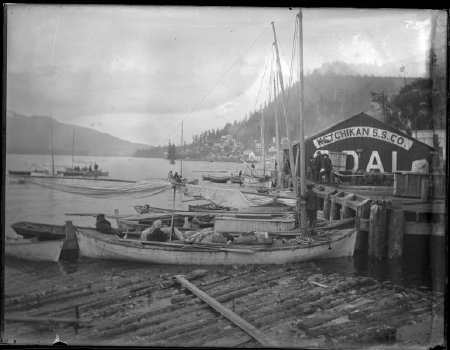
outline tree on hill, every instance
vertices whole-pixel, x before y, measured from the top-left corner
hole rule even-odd
[[[376,104],[382,113],[385,122],[394,127],[403,130],[411,136],[413,130],[441,128],[443,125],[436,125],[436,119],[432,118],[433,113],[432,104],[432,80],[427,78],[422,78],[404,86],[399,93],[393,96],[389,99],[384,91],[378,92],[371,92],[372,102]]]

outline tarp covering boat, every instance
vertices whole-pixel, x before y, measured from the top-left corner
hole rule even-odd
[[[218,205],[234,208],[240,208],[244,207],[268,205],[274,203],[281,203],[289,206],[293,206],[297,203],[295,199],[283,198],[266,196],[262,196],[258,194],[254,194],[242,193],[239,189],[233,188],[223,188],[186,184],[186,193],[191,197],[200,196]]]
[[[44,187],[75,194],[91,197],[111,197],[130,194],[137,198],[136,194],[141,197],[145,197],[157,194],[173,187],[170,182],[164,181],[146,180],[133,183],[128,183],[117,185],[111,185],[111,182],[106,183],[99,180],[95,186],[91,186],[79,183],[75,180],[36,178],[23,178],[24,181]]]

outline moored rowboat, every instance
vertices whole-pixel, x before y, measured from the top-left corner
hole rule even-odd
[[[22,236],[26,239],[36,237],[40,240],[56,240],[65,239],[66,233],[65,226],[61,225],[56,225],[40,223],[36,223],[23,221],[11,224],[11,228],[18,234]]]
[[[76,233],[81,256],[90,258],[132,261],[160,264],[217,265],[264,264],[281,264],[299,262],[318,259],[352,256],[354,251],[356,232],[355,228],[336,231],[330,235],[329,241],[316,242],[309,244],[294,243],[278,246],[254,245],[241,248],[236,244],[215,244],[210,246],[206,245],[166,242],[151,242],[124,240],[92,230],[77,228]]]

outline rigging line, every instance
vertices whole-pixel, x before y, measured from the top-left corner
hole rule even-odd
[[[244,50],[230,67],[229,70],[224,73],[213,85],[199,101],[191,110],[187,116],[182,119],[182,121],[184,121],[191,116],[194,111],[208,96],[211,92],[221,81],[227,75],[234,69],[234,67],[239,61],[254,45],[270,27],[271,26],[267,26],[255,40],[251,43],[249,47]],[[179,128],[177,126],[169,135],[166,140]]]
[[[293,44],[292,51],[290,67],[289,84],[288,86],[291,87],[292,85],[293,74],[294,66],[294,62],[296,49],[296,45],[297,29],[298,31],[297,25],[297,21],[296,19],[295,26],[293,40]],[[290,91],[290,89],[288,89],[286,99],[286,106],[288,106]]]
[[[259,97],[264,80],[266,73],[269,61],[270,61],[270,59],[273,55],[273,46],[271,46],[270,51],[270,52],[268,55],[268,57],[264,71],[260,86],[258,92],[254,107],[255,112],[256,111],[256,107]]]

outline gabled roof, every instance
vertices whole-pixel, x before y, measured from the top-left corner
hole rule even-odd
[[[365,119],[375,124],[378,124],[378,127],[391,131],[415,142],[417,142],[431,148],[430,146],[418,140],[395,128],[382,121],[371,116],[363,112],[346,119],[338,122],[306,138],[305,137],[305,142],[312,140],[323,134],[327,134],[331,130],[336,129],[339,125],[348,123],[355,119],[361,118],[363,120]],[[291,145],[295,145],[300,142],[297,140],[291,143]]]

